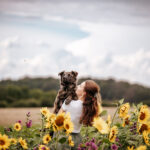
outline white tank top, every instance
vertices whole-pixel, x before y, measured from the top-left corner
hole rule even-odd
[[[82,124],[79,123],[82,112],[83,104],[82,106],[83,102],[80,100],[73,100],[67,105],[65,104],[65,100],[62,106],[62,109],[67,112],[70,112],[71,119],[72,123],[73,121],[74,127],[73,133],[79,133],[81,128]]]

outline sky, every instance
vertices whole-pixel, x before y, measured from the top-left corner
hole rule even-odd
[[[113,78],[117,80],[124,80],[133,83],[138,83],[150,87],[150,7],[150,0],[68,0],[0,0],[0,80],[9,78],[14,79],[19,79],[26,76],[37,77],[46,77],[51,76],[58,77],[58,73],[63,70],[68,71],[74,70],[78,72],[80,77],[86,76],[95,77],[101,79]]]

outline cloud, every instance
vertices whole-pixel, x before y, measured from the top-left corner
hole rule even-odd
[[[0,47],[7,48],[15,47],[19,47],[19,39],[18,41],[19,37],[17,36],[13,37],[11,37],[4,40],[0,41]]]
[[[136,27],[123,25],[121,26],[113,24],[105,24],[78,22],[80,26],[80,29],[84,31],[89,33],[89,36],[82,39],[76,40],[70,43],[66,46],[66,50],[73,53],[76,57],[81,56],[85,58],[88,70],[87,75],[104,78],[109,77],[114,77],[120,79],[128,80],[131,82],[136,82],[143,83],[149,86],[150,80],[149,75],[150,58],[149,60],[150,54],[150,46],[147,40],[150,38],[150,29],[147,30],[143,27]],[[82,71],[82,74],[84,69],[85,73],[86,71],[85,67]]]
[[[46,16],[50,16],[56,19],[57,20],[61,20],[62,17],[66,19],[82,20],[84,21],[93,22],[112,23],[121,24],[140,25],[144,25],[146,26],[150,24],[150,1],[146,0],[140,1],[142,0],[135,0],[129,1],[131,0],[121,1],[119,0],[115,1],[111,0],[105,1],[93,0],[95,1],[86,0],[88,1],[82,0],[75,0],[77,1],[69,0],[46,1],[38,0],[34,0],[30,1],[22,0],[21,1],[15,0],[1,0],[0,3],[0,10],[2,13],[17,14],[24,14],[25,16],[32,17],[41,16],[41,17]]]
[[[77,1],[69,0],[47,1],[37,0],[1,0],[0,3],[0,28],[0,48],[2,49],[0,55],[0,68],[1,74],[0,79],[8,77],[17,78],[25,75],[38,76],[45,76],[52,75],[57,76],[57,73],[63,70],[76,70],[79,72],[79,76],[89,75],[91,76],[104,78],[113,76],[118,79],[124,79],[133,82],[140,82],[149,85],[150,81],[149,77],[150,75],[150,58],[150,46],[149,42],[150,36],[150,5],[150,1],[144,0],[143,1],[137,0],[116,1],[110,0],[106,1],[92,0],[94,1],[86,0],[75,0]]]
[[[34,43],[30,42],[26,38],[28,37],[20,37],[20,44],[19,48],[7,46],[8,47],[4,47],[0,54],[0,68],[1,74],[0,78],[2,79],[7,78],[11,78],[15,79],[20,78],[20,77],[25,75],[34,76],[46,76],[50,75],[57,76],[58,72],[62,70],[78,70],[77,66],[84,61],[84,58],[80,57],[75,57],[77,56],[72,55],[72,53],[61,48],[64,47],[66,39],[61,39],[61,37],[57,37],[56,40],[53,35],[49,35],[49,39],[44,40],[40,40],[40,38],[30,37],[33,41],[34,38],[35,42]],[[54,40],[56,43],[50,42],[49,41],[50,38]],[[7,41],[8,38],[0,42],[3,43],[3,41]],[[59,44],[56,44],[58,42],[58,38],[59,40]],[[4,45],[0,45],[1,48]],[[68,42],[70,41],[68,38]]]

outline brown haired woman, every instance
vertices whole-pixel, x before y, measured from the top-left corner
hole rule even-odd
[[[100,87],[92,80],[87,80],[79,85],[78,84],[77,90],[76,92],[78,96],[78,100],[74,101],[71,101],[70,104],[66,105],[65,106],[65,101],[62,106],[62,111],[69,112],[70,112],[71,120],[72,121],[74,125],[74,129],[71,135],[74,142],[74,147],[72,147],[72,150],[76,150],[78,146],[82,141],[81,140],[80,131],[82,124],[87,126],[91,126],[94,119],[94,117],[98,117],[99,113],[99,108],[101,101],[100,91]]]

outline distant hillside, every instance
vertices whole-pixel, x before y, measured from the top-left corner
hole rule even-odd
[[[26,103],[26,107],[30,106],[30,102],[33,106],[41,106],[48,105],[46,104],[50,102],[49,97],[51,97],[51,106],[53,103],[56,95],[59,88],[59,79],[53,78],[54,77],[42,78],[34,78],[26,77],[15,81],[10,79],[8,80],[4,80],[0,81],[0,106],[10,106],[19,107],[20,103],[23,105]],[[131,84],[127,82],[123,81],[117,81],[113,79],[109,79],[105,80],[97,79],[92,78],[92,80],[94,80],[100,85],[102,98],[103,99],[103,103],[107,105],[108,104],[122,98],[125,98],[125,101],[133,102],[138,103],[142,101],[145,103],[150,105],[150,88],[137,84]],[[79,79],[78,84],[86,80],[91,78],[83,78]]]

